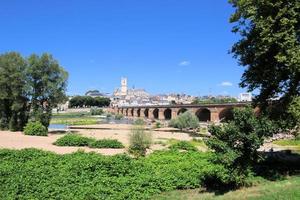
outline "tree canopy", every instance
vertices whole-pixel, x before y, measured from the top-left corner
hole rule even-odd
[[[110,105],[110,99],[105,97],[94,97],[94,98],[90,96],[74,96],[74,97],[70,99],[69,103],[69,107],[73,108],[76,107],[105,107]]]
[[[272,99],[278,99],[283,109],[287,108],[294,96],[299,96],[300,92],[300,0],[230,0],[230,2],[236,10],[231,17],[231,22],[235,24],[233,32],[240,34],[241,38],[232,48],[232,52],[242,66],[247,67],[242,76],[240,86],[248,88],[249,92],[258,90],[260,92],[253,101],[263,110],[267,109],[268,101]]]
[[[43,54],[40,56],[33,54],[27,59],[22,57],[19,53],[14,52],[11,52],[0,55],[0,128],[14,130],[12,131],[22,130],[29,118],[33,121],[39,121],[46,127],[48,127],[51,115],[52,109],[57,104],[64,101],[68,75],[53,57],[48,54]],[[28,111],[32,111],[30,116]]]

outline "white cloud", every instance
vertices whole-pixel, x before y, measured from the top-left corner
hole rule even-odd
[[[229,86],[233,86],[233,84],[231,82],[225,81],[221,83],[220,86],[225,86],[223,87]]]
[[[182,66],[187,66],[191,64],[191,62],[186,60],[184,61],[182,61],[177,65]]]

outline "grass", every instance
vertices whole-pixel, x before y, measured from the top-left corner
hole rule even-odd
[[[284,147],[286,149],[292,150],[291,151],[296,153],[300,153],[300,139],[288,139],[286,140],[278,140],[273,142],[273,144],[279,145]]]
[[[285,146],[299,146],[300,148],[300,139],[290,139],[288,140],[282,140],[274,141],[273,143],[278,145]]]
[[[284,180],[273,182],[269,181],[265,181],[255,186],[247,188],[243,188],[235,191],[231,191],[227,193],[223,194],[218,194],[210,192],[202,192],[198,189],[188,190],[178,190],[164,193],[153,197],[152,200],[179,200],[183,199],[188,200],[215,200],[213,199],[220,200],[238,200],[242,199],[257,200],[274,200],[279,199],[290,200],[294,200],[300,199],[300,176],[292,176]]]
[[[75,125],[92,125],[97,124],[99,120],[93,116],[91,116],[91,113],[87,112],[78,112],[74,113],[61,113],[53,114],[50,124],[58,124]]]
[[[75,117],[77,118],[52,118],[50,123],[53,124],[58,124],[75,125],[93,125],[98,123],[98,119],[96,118],[91,118],[93,117],[89,118],[85,117],[83,118],[79,118]]]

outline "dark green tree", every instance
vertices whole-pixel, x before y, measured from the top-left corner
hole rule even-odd
[[[27,65],[26,62],[19,53],[11,52],[0,55],[0,117],[0,129],[9,129],[13,131],[22,130],[27,121],[28,117],[28,102],[26,78],[25,70]]]
[[[234,115],[233,120],[226,124],[217,126],[217,125],[210,126],[209,131],[212,135],[206,142],[209,148],[214,150],[216,154],[216,162],[222,164],[228,170],[231,175],[228,180],[224,180],[228,183],[232,183],[235,185],[242,185],[245,179],[251,172],[252,167],[259,161],[259,157],[258,150],[264,142],[264,139],[274,134],[277,130],[272,121],[263,116],[257,117],[251,107],[240,109],[234,109]]]
[[[299,96],[300,92],[300,0],[228,0],[236,10],[231,18],[231,22],[235,24],[233,32],[240,34],[241,38],[232,48],[232,52],[239,61],[239,64],[246,68],[241,80],[240,86],[246,88],[250,91],[258,90],[259,92],[255,99],[255,104],[259,106],[263,112],[267,110],[270,100],[276,98],[282,111],[286,111],[294,96]],[[285,113],[281,111],[278,116]]]
[[[48,128],[52,113],[52,109],[58,104],[66,100],[66,96],[65,95],[67,83],[68,74],[50,54],[45,53],[40,56],[33,54],[28,58],[28,62],[29,66],[27,71],[28,79],[28,84],[30,87],[31,102],[32,116],[31,116],[33,121],[39,121],[46,127]]]

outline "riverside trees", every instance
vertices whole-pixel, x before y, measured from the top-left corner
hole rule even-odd
[[[241,38],[232,48],[232,52],[242,66],[246,67],[240,86],[245,87],[250,91],[258,90],[259,94],[255,97],[255,102],[263,112],[267,112],[278,118],[285,119],[289,119],[288,109],[291,103],[300,93],[300,0],[246,0],[230,0],[230,3],[237,9],[231,18],[231,22],[235,24],[233,32],[240,34]],[[278,99],[278,105],[271,108],[282,108],[275,113],[268,110],[270,107],[268,102],[272,99]]]
[[[22,57],[19,53],[14,52],[11,52],[0,55],[0,129],[9,129],[13,131],[22,130],[30,117],[34,121],[39,121],[46,127],[48,127],[51,115],[51,111],[54,106],[65,99],[65,94],[68,74],[58,63],[57,61],[53,59],[51,55],[45,53],[40,56],[33,54],[27,59]]]

